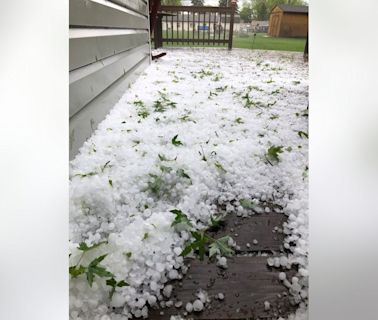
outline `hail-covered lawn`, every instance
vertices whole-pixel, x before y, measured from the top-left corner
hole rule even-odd
[[[193,239],[189,230],[172,225],[181,212],[187,216],[194,229],[201,230],[209,224],[210,217],[219,216],[221,207],[229,214],[245,215],[258,214],[266,209],[263,203],[272,203],[283,208],[277,214],[288,214],[288,223],[283,229],[287,235],[284,245],[291,253],[277,261],[267,259],[267,263],[281,268],[277,274],[300,305],[305,307],[308,288],[307,260],[308,242],[307,192],[308,148],[308,71],[301,54],[277,52],[199,49],[195,50],[169,50],[167,55],[152,64],[125,93],[70,165],[70,315],[72,319],[128,319],[132,317],[146,317],[150,308],[169,298],[170,288],[164,285],[168,280],[181,278],[186,269],[181,252]],[[293,279],[286,279],[281,270],[298,264],[298,275]]]

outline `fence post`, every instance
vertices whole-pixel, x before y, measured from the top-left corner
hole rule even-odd
[[[228,49],[230,50],[232,49],[233,35],[234,19],[234,15],[236,7],[236,0],[232,0],[231,3],[231,9],[230,26],[229,34]]]
[[[163,43],[162,42],[162,17],[159,13],[157,18],[156,25],[156,26],[154,30],[154,48],[157,49],[161,47],[162,47]]]

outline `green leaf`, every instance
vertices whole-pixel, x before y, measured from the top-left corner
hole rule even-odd
[[[283,146],[274,146],[274,145],[270,147],[267,152],[267,157],[269,160],[273,160],[278,162],[279,160],[279,153],[282,153],[283,151]]]
[[[239,117],[235,119],[235,122],[239,124],[240,124],[244,123],[242,119],[242,118]]]
[[[175,209],[169,211],[176,215],[174,220],[171,225],[171,226],[175,226],[175,225],[183,223],[184,224],[189,225],[187,226],[192,226],[192,225],[186,214],[184,214],[181,210]]]
[[[106,284],[112,287],[115,287],[117,284],[116,280],[113,278],[106,280]]]
[[[86,243],[84,242],[79,243],[79,245],[78,249],[84,252],[86,252],[90,250],[94,249],[100,246],[101,245],[106,243],[106,241],[102,241],[104,242],[100,242],[96,244],[91,245],[93,246],[88,247]]]
[[[132,254],[132,252],[126,252],[128,253],[124,253],[124,254],[127,258],[131,258]]]
[[[117,283],[117,287],[120,287],[129,286],[129,285],[126,281],[122,280]]]
[[[105,269],[105,268],[97,266],[92,266],[94,267],[90,267],[91,272],[99,276],[100,277],[112,277],[113,275],[113,274]]]
[[[160,168],[162,172],[167,172],[168,173],[172,171],[172,168],[167,166],[161,165]]]
[[[304,137],[308,139],[308,133],[302,131],[298,131],[298,134],[300,138],[303,138]]]
[[[254,202],[248,199],[242,199],[239,201],[241,206],[246,209],[251,209],[255,207],[255,203],[252,203]]]
[[[210,217],[211,227],[217,229],[223,225],[224,225],[223,217],[217,217],[219,218],[212,216]]]
[[[177,139],[178,135],[175,135],[172,139],[171,141],[173,145],[177,146],[182,145],[184,144],[180,141],[178,140]]]
[[[75,278],[80,275],[86,272],[87,268],[81,265],[79,266],[73,266],[69,267],[69,273],[73,279],[74,278]]]
[[[168,157],[167,159],[164,155],[158,154],[158,156],[161,162],[162,161],[168,161]]]
[[[217,168],[218,169],[222,172],[225,173],[227,172],[219,162],[216,162],[215,165]]]
[[[102,168],[101,169],[103,173],[105,169],[108,165],[109,165],[110,161],[110,160],[106,162]]]
[[[149,235],[147,231],[146,234],[145,232],[142,240],[143,241],[145,240],[148,239]]]
[[[110,186],[113,187],[113,184],[111,179],[108,180]]]
[[[193,249],[191,244],[189,244],[189,245],[185,247],[183,251],[181,252],[180,256],[184,257],[188,255]]]
[[[100,262],[104,260],[107,255],[108,254],[103,254],[105,255],[102,255],[96,258],[91,262],[90,263],[88,266],[88,268],[96,267]]]
[[[231,256],[234,252],[230,247],[228,244],[230,237],[228,236],[227,236],[217,239],[210,244],[209,249],[210,247],[209,253],[209,257],[210,257],[215,254],[218,253],[222,255]],[[210,253],[211,250],[211,255]]]
[[[88,269],[86,273],[87,281],[90,287],[92,287],[93,282],[94,278],[94,274],[92,273],[91,269]]]
[[[186,179],[191,179],[189,175],[182,169],[178,169],[177,172],[176,172],[179,177],[188,178]]]

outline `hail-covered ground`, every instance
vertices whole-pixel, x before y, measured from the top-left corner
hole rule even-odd
[[[257,51],[200,49],[194,50],[169,50],[166,56],[152,63],[127,91],[70,164],[70,319],[129,319],[133,317],[147,317],[149,309],[168,297],[171,288],[164,285],[170,280],[181,278],[185,268],[181,251],[191,240],[191,234],[185,229],[179,231],[171,225],[176,216],[170,210],[177,209],[186,214],[194,228],[201,229],[207,226],[211,216],[218,216],[220,206],[230,214],[247,215],[256,214],[266,209],[260,204],[268,202],[282,207],[281,213],[288,215],[288,221],[284,228],[286,235],[284,246],[290,253],[277,260],[267,259],[267,264],[277,267],[277,275],[288,289],[300,307],[296,318],[305,319],[308,288],[307,256],[308,250],[308,184],[307,180],[308,160],[308,69],[299,53]],[[284,270],[298,264],[298,274],[292,279],[287,279]]]

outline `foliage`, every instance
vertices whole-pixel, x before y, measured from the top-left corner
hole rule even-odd
[[[266,158],[271,165],[273,161],[274,162],[278,162],[279,160],[279,153],[282,153],[283,151],[283,146],[277,146],[273,145],[268,149],[266,154]]]
[[[184,248],[180,255],[184,257],[188,255],[191,252],[198,251],[198,254],[201,261],[203,260],[206,253],[208,251],[209,258],[215,255],[224,255],[231,256],[234,252],[229,245],[230,236],[226,236],[218,239],[215,239],[206,233],[209,229],[219,227],[222,223],[222,217],[218,218],[211,217],[211,224],[210,228],[206,229],[199,231],[193,230],[193,226],[186,214],[181,211],[182,210],[174,209],[169,212],[175,213],[175,218],[172,223],[172,227],[182,224],[186,225],[188,228],[192,229],[191,232],[192,237],[194,240],[190,241],[188,245]],[[208,246],[209,250],[207,250]]]
[[[130,285],[126,281],[122,280],[120,281],[116,281],[113,274],[105,268],[99,265],[102,261],[106,258],[107,254],[102,255],[92,260],[87,266],[82,266],[81,262],[84,256],[87,252],[96,248],[103,244],[107,242],[100,242],[89,247],[85,242],[80,242],[78,249],[83,252],[77,264],[69,267],[69,273],[71,276],[71,278],[76,278],[80,275],[85,274],[88,283],[90,287],[92,287],[95,276],[102,278],[111,278],[106,280],[106,284],[112,288],[109,294],[109,298],[111,299],[117,287],[121,287]]]
[[[178,146],[183,145],[183,143],[179,140],[177,139],[178,135],[175,135],[172,139],[171,141],[173,145],[177,147]]]
[[[162,0],[161,3],[163,5],[179,6],[181,6],[182,5],[181,0]]]
[[[218,2],[219,7],[227,7],[228,5],[229,0],[219,0],[219,4]]]
[[[195,6],[204,6],[204,0],[191,0],[192,5]]]
[[[252,3],[247,1],[245,1],[244,3],[243,1],[242,7],[240,11],[240,17],[244,22],[249,23],[252,21],[252,14],[253,12],[252,7]]]

